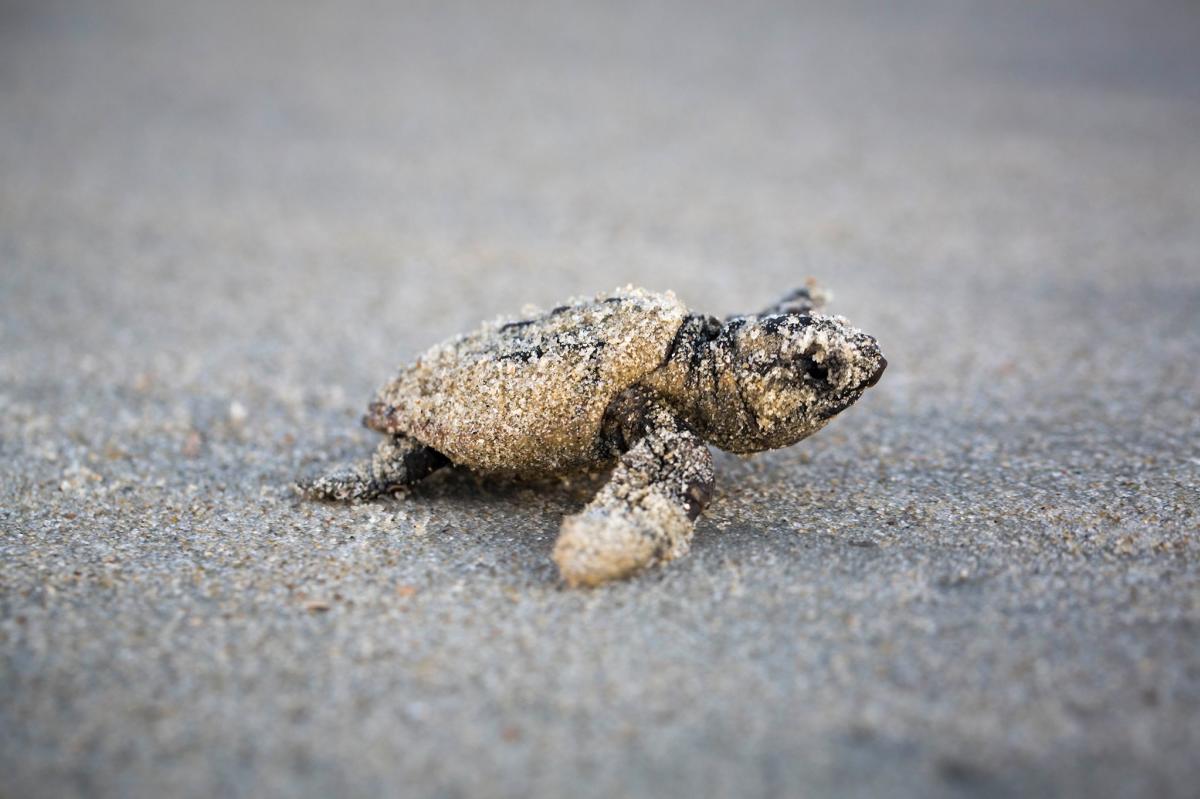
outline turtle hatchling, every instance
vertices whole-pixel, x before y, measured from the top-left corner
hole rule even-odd
[[[385,385],[368,408],[363,424],[385,436],[370,461],[299,484],[302,495],[313,500],[365,501],[416,483],[442,467],[456,465],[482,473],[524,478],[544,477],[616,465],[608,482],[582,511],[564,518],[553,554],[563,580],[570,586],[594,586],[679,557],[687,553],[697,518],[713,497],[714,471],[708,444],[744,455],[789,446],[819,430],[879,380],[887,364],[875,340],[840,317],[820,313],[827,296],[812,282],[759,313],[718,318],[690,312],[674,295],[629,287],[509,321],[496,321],[432,347]]]

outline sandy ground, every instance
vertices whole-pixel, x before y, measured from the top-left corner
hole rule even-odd
[[[146,3],[0,3],[0,796],[686,796],[1193,795],[1200,780],[1200,135],[1200,7],[1172,3],[918,4],[649,5]],[[747,460],[719,455],[718,493],[687,559],[632,581],[593,591],[563,590],[548,559],[560,516],[582,506],[600,477],[527,487],[444,473],[405,498],[350,508],[297,503],[288,481],[373,445],[356,420],[373,390],[399,362],[482,318],[630,282],[678,292],[691,306],[719,314],[758,307],[812,274],[836,290],[836,308],[880,339],[891,365],[882,383],[824,432],[796,447]]]

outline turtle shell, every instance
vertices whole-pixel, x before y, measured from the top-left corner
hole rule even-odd
[[[629,287],[609,294],[577,301],[515,321],[499,320],[431,348],[380,390],[368,413],[367,425],[381,432],[405,434],[441,452],[457,464],[485,472],[531,476],[548,475],[599,464],[605,457],[598,440],[603,414],[614,398],[661,366],[688,311],[672,293],[655,293]]]

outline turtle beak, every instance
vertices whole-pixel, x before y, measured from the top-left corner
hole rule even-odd
[[[878,368],[865,383],[865,387],[868,388],[873,387],[880,379],[887,366],[887,360],[880,354]]]

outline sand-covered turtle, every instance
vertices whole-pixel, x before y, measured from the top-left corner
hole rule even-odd
[[[563,579],[570,585],[595,585],[678,557],[687,552],[697,517],[710,501],[715,477],[707,443],[733,453],[752,453],[791,445],[819,430],[878,381],[887,364],[875,340],[839,317],[821,314],[825,294],[811,284],[759,313],[719,319],[689,312],[672,293],[655,293],[630,287],[511,320],[499,320],[433,347],[388,382],[369,406],[363,424],[385,436],[370,462],[302,483],[300,489],[308,499],[367,500],[415,483],[447,464],[515,477],[542,477],[617,463],[609,482],[581,512],[565,518],[553,553]]]

